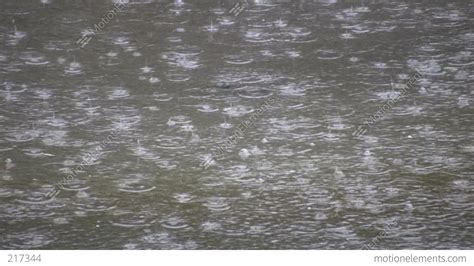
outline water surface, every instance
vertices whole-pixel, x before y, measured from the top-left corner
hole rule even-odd
[[[385,230],[386,234],[375,249],[474,249],[473,136],[473,5],[471,1],[250,1],[240,14],[230,13],[236,1],[175,1],[133,0],[109,19],[99,31],[94,28],[115,7],[111,1],[5,0],[0,3],[0,248],[10,249],[360,249]],[[389,100],[395,98],[418,70],[423,75],[412,88],[365,132],[357,137],[352,133]],[[243,121],[247,121],[270,96],[274,100],[230,147],[207,168],[201,164],[233,135]],[[53,198],[49,193],[67,175],[74,175]],[[89,42],[78,41],[85,36]]]

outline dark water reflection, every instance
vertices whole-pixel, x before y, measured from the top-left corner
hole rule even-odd
[[[381,249],[474,248],[473,137],[473,5],[471,1],[249,1],[249,6],[237,16],[229,13],[235,1],[171,1],[133,0],[96,33],[93,26],[114,7],[111,1],[8,0],[0,2],[0,160],[0,248],[99,249],[359,249],[392,224],[396,224],[376,246]],[[233,147],[217,158],[215,164],[206,169],[200,166],[269,96],[276,101],[264,111]],[[363,135],[354,138],[353,132],[408,81],[417,69],[424,75],[413,88]],[[120,133],[53,198],[47,196],[54,184],[77,169],[86,154],[94,152],[114,129]],[[84,48],[76,41],[83,35],[91,38]]]

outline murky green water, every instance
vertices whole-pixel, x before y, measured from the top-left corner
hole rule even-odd
[[[473,1],[250,1],[246,4],[230,1],[171,1],[135,0],[124,6],[110,1],[2,0],[0,8],[0,249],[359,249],[384,232],[374,249],[474,249],[473,136]],[[409,82],[419,70],[420,77]]]

